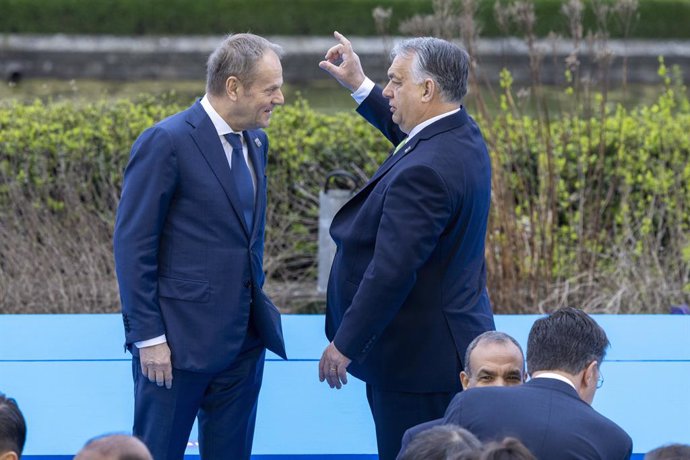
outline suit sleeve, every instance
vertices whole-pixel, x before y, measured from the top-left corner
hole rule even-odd
[[[393,145],[397,145],[406,137],[405,133],[401,131],[397,124],[393,122],[389,104],[386,99],[382,94],[382,88],[377,85],[372,90],[367,98],[357,107],[357,112],[367,120],[371,124],[382,132],[389,140]]]
[[[417,165],[403,170],[392,179],[385,193],[382,214],[378,227],[373,257],[364,273],[363,278],[349,308],[345,314],[333,341],[338,350],[351,359],[361,361],[384,330],[397,314],[415,284],[417,271],[429,258],[435,249],[451,215],[452,206],[447,187],[438,173],[429,166]]]
[[[165,334],[158,298],[158,253],[161,234],[178,179],[175,153],[169,133],[160,128],[153,127],[143,133],[133,145],[129,163],[125,169],[121,199],[118,207],[114,235],[114,248],[115,264],[120,292],[127,344],[149,339]]]

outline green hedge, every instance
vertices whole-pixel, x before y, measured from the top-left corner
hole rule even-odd
[[[667,85],[655,104],[630,110],[609,105],[601,116],[593,108],[581,107],[573,88],[568,89],[570,108],[550,118],[523,116],[511,101],[513,97],[508,74],[504,75],[502,110],[489,121],[480,121],[494,162],[494,194],[487,248],[491,294],[499,312],[515,312],[561,293],[557,287],[566,282],[572,304],[597,308],[617,302],[612,311],[663,311],[672,303],[688,302],[690,295],[690,126],[690,106],[685,88],[672,85],[662,69]],[[86,242],[101,239],[97,249],[86,245],[74,259],[74,269],[61,265],[61,271],[78,273],[85,255],[103,254],[92,265],[96,274],[111,271],[110,234],[122,176],[132,142],[140,132],[155,121],[184,108],[178,104],[149,98],[136,101],[126,100],[80,104],[66,102],[0,105],[0,223],[0,287],[12,289],[20,272],[13,264],[26,263],[25,276],[38,262],[26,256],[12,258],[2,251],[14,251],[23,243],[31,246],[20,254],[35,254],[50,241],[45,233],[30,233],[55,228],[54,242],[69,234],[78,248],[81,233],[92,230],[83,218],[86,213],[107,230]],[[314,280],[318,219],[318,194],[326,173],[338,167],[370,177],[391,147],[383,137],[353,112],[328,115],[315,112],[302,101],[276,110],[270,129],[269,194],[266,246],[266,268],[270,280]],[[583,289],[595,289],[593,305],[580,295]],[[65,285],[84,283],[85,273]],[[41,212],[42,219],[28,220],[33,212]],[[599,96],[589,101],[596,108]],[[60,254],[59,246],[50,253]]]
[[[15,33],[41,33],[140,35],[204,35],[248,31],[265,35],[329,35],[336,29],[348,35],[377,35],[371,11],[377,6],[392,7],[391,31],[396,35],[399,22],[416,14],[429,14],[432,10],[432,0],[354,0],[342,1],[320,0],[51,0],[0,0],[0,32]],[[641,0],[639,4],[640,18],[631,34],[639,38],[667,38],[690,39],[690,0]],[[562,0],[536,0],[537,32],[543,37],[551,31],[565,33],[566,22],[560,11]],[[482,36],[501,36],[493,17],[493,1],[479,1],[478,19],[482,26]],[[595,22],[588,2],[584,3],[588,5],[585,17],[585,30],[593,30]],[[614,36],[618,33],[618,28],[612,19],[611,31]]]

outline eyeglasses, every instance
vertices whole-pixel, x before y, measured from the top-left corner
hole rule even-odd
[[[604,377],[600,369],[598,371],[598,376],[596,384],[596,389],[600,389],[603,386],[604,382]]]

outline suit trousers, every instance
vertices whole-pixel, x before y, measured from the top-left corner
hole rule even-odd
[[[173,379],[172,388],[159,387],[142,374],[139,359],[135,357],[132,361],[135,390],[135,408],[133,434],[140,438],[147,445],[155,460],[179,460],[183,459],[195,418],[199,420],[199,449],[201,458],[205,460],[250,459],[255,425],[258,397],[263,375],[265,348],[255,335],[249,334],[242,351],[230,367],[218,373],[200,373],[173,369]]]
[[[394,460],[400,450],[402,437],[406,430],[418,424],[443,417],[446,409],[457,392],[417,393],[413,393],[382,390],[367,383],[366,388],[368,402],[373,416],[375,425],[379,460]]]

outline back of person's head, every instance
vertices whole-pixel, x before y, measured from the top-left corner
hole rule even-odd
[[[682,444],[669,444],[657,448],[647,453],[644,458],[646,460],[690,460],[690,445]]]
[[[26,436],[26,423],[22,413],[14,399],[6,397],[4,394],[0,393],[0,459],[5,460],[16,459],[20,458],[25,444]]]
[[[574,308],[566,307],[536,321],[530,330],[527,348],[527,366],[529,375],[539,371],[563,371],[573,375],[578,374],[595,360],[599,364],[603,361],[609,342],[605,332],[589,315],[582,311]]]
[[[151,455],[144,443],[135,437],[122,434],[113,434],[97,437],[89,440],[73,459],[76,460],[153,460]]]
[[[536,458],[522,442],[515,438],[509,437],[500,442],[490,442],[485,445],[481,455],[480,460],[536,460]]]
[[[412,440],[401,456],[400,460],[477,460],[481,449],[481,442],[470,432],[456,425],[449,424],[447,425],[439,425],[419,433]]]

